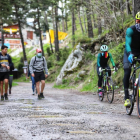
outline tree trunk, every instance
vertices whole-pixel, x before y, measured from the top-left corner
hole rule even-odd
[[[50,43],[52,53],[53,53],[53,49],[51,41],[51,35],[50,37],[49,27],[48,30],[49,35]],[[47,18],[47,15],[45,11],[44,10],[45,17],[45,21],[47,25],[48,26],[49,26]]]
[[[74,15],[74,8],[72,11],[72,45],[74,49],[75,43],[75,35],[74,22],[75,20],[74,17],[75,19]]]
[[[102,28],[100,16],[99,15],[98,22],[98,35],[102,34]]]
[[[127,15],[131,14],[130,6],[129,1],[130,0],[126,0],[126,7]]]
[[[83,16],[84,24],[85,32],[87,33],[86,25],[85,12],[84,8],[82,8],[83,10]]]
[[[124,10],[123,5],[123,0],[119,0],[119,8],[122,12]]]
[[[93,38],[94,34],[93,36],[93,30],[91,18],[90,11],[89,6],[90,8],[89,2],[90,4],[90,0],[86,0],[87,3],[86,8],[87,19],[88,29],[88,36],[89,38]]]
[[[133,15],[135,18],[136,13],[140,11],[140,0],[133,0]]]
[[[53,24],[54,36],[54,44],[55,42],[55,24],[54,11],[54,7],[52,5],[52,18],[53,22],[52,20]]]
[[[63,32],[65,32],[65,27],[64,14],[64,10],[62,10],[62,27]],[[61,2],[62,6],[62,9],[64,8],[63,5],[63,1]]]
[[[80,13],[80,5],[78,8],[78,14],[79,22],[83,35],[84,33],[84,32],[81,20]]]
[[[67,8],[65,8],[65,21],[66,25],[65,23],[66,27],[66,31],[68,31],[67,18],[68,17]],[[65,0],[65,5],[67,2],[67,0]]]
[[[27,59],[25,49],[23,36],[22,33],[20,20],[18,16],[18,10],[15,4],[16,16],[17,20],[18,19],[19,32],[20,34],[21,42],[23,50],[23,53],[24,61],[28,60]]]
[[[44,56],[44,53],[42,41],[41,29],[40,24],[40,19],[39,21],[40,15],[39,8],[37,8],[38,20],[37,19],[39,30],[40,42],[41,47],[42,51],[42,56]]]
[[[59,53],[59,48],[58,35],[58,24],[57,26],[58,18],[58,9],[59,8],[55,7],[55,25],[56,29],[55,34],[56,32],[55,37],[55,46],[56,58],[58,62],[60,60]]]

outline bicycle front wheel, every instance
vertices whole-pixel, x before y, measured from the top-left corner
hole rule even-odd
[[[136,102],[137,106],[137,112],[139,119],[140,117],[140,81],[138,81],[137,92],[136,100],[137,104]]]
[[[108,77],[106,86],[107,90],[107,98],[109,103],[112,103],[114,99],[114,86],[112,78],[109,78]]]

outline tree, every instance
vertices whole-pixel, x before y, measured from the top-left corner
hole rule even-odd
[[[92,22],[91,19],[90,10],[89,6],[90,8],[90,0],[86,0],[86,12],[87,18],[88,32],[88,36],[89,38],[93,38],[94,37],[93,32]]]
[[[136,13],[140,11],[140,0],[133,0],[133,15],[135,18]]]
[[[1,44],[3,45],[4,44],[3,29],[3,23],[10,23],[11,21],[11,17],[10,17],[12,13],[12,7],[10,1],[11,0],[0,0],[0,25],[1,39]]]
[[[14,6],[15,10],[14,12],[13,10],[13,21],[14,23],[18,23],[20,36],[23,50],[23,54],[24,60],[27,60],[25,49],[24,42],[23,34],[22,33],[22,29],[25,24],[26,26],[26,14],[28,13],[29,9],[28,5],[29,6],[28,0],[23,1],[25,2],[22,1],[22,2],[18,0],[13,0],[11,1],[13,6]]]

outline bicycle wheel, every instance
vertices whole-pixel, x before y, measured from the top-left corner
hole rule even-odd
[[[114,98],[114,86],[112,78],[108,78],[107,81],[106,87],[107,89],[107,98],[109,103],[112,103]]]
[[[140,117],[140,84],[139,86],[140,81],[138,81],[137,92],[136,100],[137,104],[137,112],[139,119]]]

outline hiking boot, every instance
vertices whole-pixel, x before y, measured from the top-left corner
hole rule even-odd
[[[40,95],[38,95],[38,98],[39,100],[42,99]]]
[[[9,89],[9,94],[11,94],[11,89]]]
[[[124,105],[126,107],[130,107],[131,105],[130,99],[126,99]]]
[[[7,99],[8,101],[8,96],[6,92],[4,95],[6,101]]]
[[[45,98],[43,94],[44,93],[40,93],[41,98]]]
[[[1,95],[1,101],[4,101],[4,97],[5,96]]]

